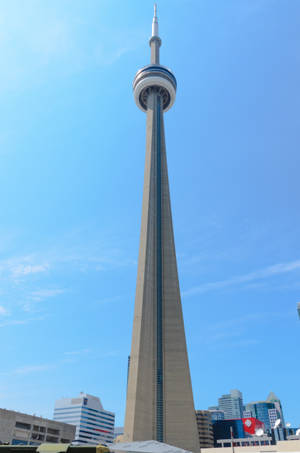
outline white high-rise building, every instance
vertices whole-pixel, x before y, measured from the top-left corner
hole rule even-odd
[[[76,430],[75,439],[73,443],[78,445],[83,444],[108,444],[113,442],[114,436],[114,432],[115,414],[104,409],[99,398],[85,393],[81,392],[79,396],[75,398],[63,398],[56,401],[54,412],[54,420],[64,422],[76,426]]]

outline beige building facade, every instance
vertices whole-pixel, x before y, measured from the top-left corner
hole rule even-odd
[[[276,445],[267,445],[247,446],[241,447],[235,446],[234,449],[234,453],[258,453],[262,452],[266,453],[271,452],[276,452],[280,453],[291,452],[300,453],[300,439],[298,440],[279,441]],[[232,453],[233,450],[232,447],[225,447],[223,448],[217,448],[201,449],[201,453]]]
[[[214,447],[214,441],[212,421],[211,417],[211,413],[207,410],[197,410],[196,413],[196,418],[199,438],[200,448],[210,448]]]
[[[42,443],[71,443],[75,437],[75,426],[68,424],[47,419],[44,418],[4,409],[0,409],[0,441],[3,443],[7,443],[15,445],[39,445]]]

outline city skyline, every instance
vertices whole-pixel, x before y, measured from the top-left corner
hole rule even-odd
[[[6,346],[3,351],[0,379],[1,407],[51,418],[55,399],[84,391],[101,397],[104,407],[116,413],[116,426],[123,425],[125,409],[127,358],[130,347],[143,184],[145,119],[135,106],[131,91],[132,77],[146,59],[153,1],[117,1],[90,2],[88,7],[76,0],[71,9],[67,0],[40,2],[29,0],[24,8],[13,0],[0,6],[2,25],[2,70],[0,75],[2,104],[0,134],[1,253],[0,262],[1,283],[0,320],[2,338]],[[296,305],[299,300],[300,251],[298,233],[299,104],[298,83],[300,68],[298,49],[300,4],[295,1],[267,0],[187,2],[165,0],[158,3],[163,41],[162,62],[173,69],[179,85],[176,103],[166,117],[168,159],[176,245],[188,349],[196,410],[216,404],[216,398],[232,388],[243,388],[244,401],[263,400],[271,389],[280,396],[286,421],[296,426],[300,424],[300,415],[296,399],[299,371],[297,356],[300,333]]]

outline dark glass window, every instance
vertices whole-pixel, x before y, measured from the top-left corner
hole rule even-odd
[[[32,432],[31,437],[31,438],[35,440],[39,440],[43,441],[44,439],[44,435],[38,433]]]
[[[29,430],[31,429],[31,425],[26,423],[20,422],[16,422],[15,427],[23,429]]]
[[[51,428],[48,428],[47,431],[47,433],[55,435],[59,435],[59,430]]]
[[[47,434],[46,439],[46,441],[49,442],[57,443],[58,442],[58,438],[57,437],[49,436]]]

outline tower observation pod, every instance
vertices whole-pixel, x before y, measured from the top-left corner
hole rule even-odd
[[[134,79],[133,88],[135,101],[138,107],[145,112],[147,111],[147,104],[149,97],[154,94],[160,97],[162,110],[166,111],[170,109],[175,101],[177,84],[175,77],[169,69],[159,64],[159,51],[161,44],[161,40],[158,34],[158,27],[157,10],[155,5],[154,10],[154,14],[152,28],[152,35],[149,41],[151,49],[151,64],[146,66],[138,71]]]
[[[177,85],[175,77],[169,69],[161,65],[159,55],[161,41],[158,31],[157,11],[155,6],[152,27],[152,35],[149,41],[151,52],[151,63],[138,71],[133,82],[133,91],[136,104],[146,115],[146,151],[141,229],[132,341],[128,377],[125,423],[123,439],[125,442],[155,440],[179,447],[194,452],[199,452],[199,441],[190,375],[178,277],[171,209],[166,152],[163,114],[171,108],[175,101]]]

